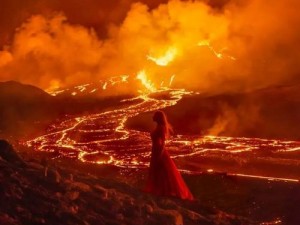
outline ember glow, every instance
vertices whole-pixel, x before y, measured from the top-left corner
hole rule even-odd
[[[50,153],[53,158],[70,158],[88,164],[109,165],[122,175],[127,173],[143,173],[149,166],[151,150],[151,138],[145,128],[151,123],[152,117],[148,118],[149,124],[143,123],[147,116],[158,110],[165,110],[177,119],[173,126],[183,128],[166,142],[166,148],[182,173],[201,176],[189,176],[194,182],[204,178],[220,178],[224,181],[244,181],[255,184],[262,183],[266,186],[297,186],[300,180],[300,144],[297,125],[299,120],[300,52],[300,0],[263,1],[259,0],[169,0],[73,1],[35,0],[20,4],[15,1],[5,0],[0,15],[0,81],[16,81],[35,86],[47,92],[50,96],[29,85],[25,91],[35,90],[28,98],[34,107],[39,108],[44,99],[49,99],[49,104],[35,114],[30,115],[29,122],[34,121],[34,132],[49,121],[56,119],[42,135],[21,143],[38,151]],[[9,120],[3,124],[9,128],[16,129],[9,124],[16,121],[8,103],[7,109],[0,116],[8,114]],[[277,215],[260,225],[282,224],[285,218]],[[32,112],[24,106],[24,113],[21,109],[20,118]],[[129,129],[139,122],[143,124],[140,130]],[[47,115],[48,105],[55,106]],[[244,193],[251,203],[252,195]],[[243,185],[239,185],[239,191],[243,191]],[[16,101],[16,107],[23,106]]]
[[[164,108],[176,104],[183,96],[198,93],[213,95],[217,93],[245,92],[271,86],[299,81],[299,50],[299,37],[298,26],[300,19],[297,9],[299,1],[291,0],[289,4],[282,0],[269,4],[265,1],[251,0],[243,3],[228,1],[216,5],[199,1],[182,1],[172,0],[162,3],[151,4],[126,2],[126,7],[111,17],[119,17],[118,21],[107,21],[105,35],[100,35],[99,28],[79,20],[73,20],[65,8],[48,12],[29,13],[16,30],[7,44],[0,52],[0,80],[17,80],[38,86],[55,96],[66,95],[75,98],[91,95],[95,96],[136,95],[135,99],[124,99],[129,105],[121,109],[70,119],[54,125],[52,132],[27,143],[40,150],[56,152],[60,155],[64,155],[95,163],[106,163],[121,166],[145,166],[148,159],[150,142],[147,134],[126,129],[125,124],[127,119],[142,113]],[[279,162],[293,165],[298,163],[298,156],[294,159],[284,154],[298,155],[300,143],[283,141],[222,137],[176,136],[169,142],[175,158],[226,156],[240,165],[247,164],[247,160],[254,157],[237,157],[246,154],[262,154],[264,148],[273,153],[267,157],[260,156],[256,160],[270,163]],[[222,118],[211,129],[210,134],[218,134],[224,125]],[[276,177],[276,174],[259,174],[255,172],[254,176]],[[117,150],[121,146],[130,152],[130,156]],[[153,98],[160,95],[170,95],[168,99]],[[206,169],[221,170],[223,168],[212,168],[208,164]],[[258,20],[253,23],[255,17],[265,18]],[[300,179],[292,175],[286,178]],[[279,178],[286,177],[278,174]],[[241,171],[230,171],[237,173]]]
[[[134,74],[144,70],[150,80],[159,86],[160,76],[176,74],[176,79],[172,84],[177,87],[195,91],[203,91],[211,93],[223,93],[229,91],[251,90],[289,82],[300,82],[298,66],[299,57],[299,32],[298,26],[300,19],[298,11],[299,1],[290,0],[288,5],[284,0],[280,0],[270,4],[264,1],[252,0],[241,3],[237,1],[223,1],[217,5],[206,3],[212,1],[184,1],[173,0],[148,3],[129,1],[122,2],[127,6],[119,9],[111,3],[96,3],[102,7],[86,11],[95,12],[94,16],[82,14],[83,21],[73,18],[74,12],[69,12],[67,6],[55,11],[49,6],[48,13],[42,12],[34,14],[25,11],[21,15],[29,15],[18,26],[11,29],[16,31],[0,52],[0,80],[16,80],[38,86],[46,90],[59,88],[61,90],[84,83],[94,83],[100,80],[107,80],[114,74]],[[101,22],[98,9],[101,15],[114,13],[101,18],[107,22],[103,28],[90,26]],[[42,5],[47,9],[47,0],[43,4],[32,7],[38,10]],[[134,92],[137,87],[133,86],[126,91],[130,93]],[[88,23],[83,19],[92,16],[93,20]],[[101,88],[105,90],[108,84],[104,83]],[[256,16],[263,19],[252,21]],[[105,27],[106,35],[100,32]],[[104,11],[106,7],[110,7],[106,14]],[[106,21],[113,18],[119,21]]]
[[[158,58],[153,57],[150,55],[147,56],[148,59],[156,63],[157,65],[162,66],[166,66],[171,62],[173,61],[177,53],[177,52],[176,48],[172,48],[168,49],[166,53],[162,56]]]
[[[153,111],[174,105],[185,96],[197,94],[183,89],[172,89],[168,87],[158,88],[153,88],[144,71],[139,78],[144,87],[144,90],[140,90],[141,94],[134,99],[124,99],[123,102],[131,103],[119,109],[106,111],[101,113],[72,118],[53,125],[51,130],[47,134],[26,142],[26,145],[31,146],[40,151],[52,152],[57,157],[66,157],[78,159],[83,162],[114,165],[121,168],[132,169],[144,168],[148,166],[151,146],[151,141],[149,137],[149,133],[127,129],[125,124],[128,119],[141,113]],[[266,165],[295,165],[299,163],[299,158],[295,159],[295,155],[281,157],[284,153],[295,152],[299,155],[300,151],[300,142],[290,141],[271,140],[255,138],[238,138],[228,137],[206,136],[177,135],[167,142],[167,146],[172,156],[176,160],[187,162],[180,168],[183,172],[191,174],[197,174],[205,172],[212,173],[217,173],[223,170],[230,176],[236,176],[253,179],[264,179],[270,181],[299,182],[299,178],[296,174],[284,177],[280,174],[276,175],[276,170],[265,173],[261,170],[257,170],[251,173],[241,173],[240,169],[245,172],[243,166],[259,163],[263,163]],[[215,162],[211,163],[201,163],[201,170],[195,169],[195,165],[199,165],[198,161],[209,160],[213,161],[222,159],[237,165],[235,169],[218,167]],[[57,95],[68,92],[73,95],[72,90],[79,90],[78,93],[85,94],[89,94],[96,84],[85,85],[77,86],[68,90],[54,92],[53,94]],[[122,80],[126,85],[127,79],[120,77],[116,80]],[[163,96],[168,95],[168,98],[158,97],[154,98],[153,95],[158,96]],[[99,82],[107,84],[108,80]]]
[[[203,40],[205,41],[200,41],[198,44],[198,46],[204,46],[208,48],[217,58],[222,59],[226,58],[226,57],[232,60],[236,60],[236,58],[232,56],[221,53],[225,50],[227,49],[225,48],[220,51],[217,51],[213,48],[208,40]]]
[[[156,90],[156,89],[153,83],[149,80],[148,80],[146,72],[143,70],[144,71],[140,71],[137,76],[137,79],[139,79],[148,91],[153,92],[157,91]]]

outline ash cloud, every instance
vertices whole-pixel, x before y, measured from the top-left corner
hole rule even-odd
[[[1,1],[0,16],[0,45],[9,44],[14,34],[16,28],[20,26],[29,18],[33,15],[39,15],[48,16],[55,12],[63,12],[67,17],[71,24],[80,24],[87,27],[93,27],[100,37],[107,37],[107,26],[112,23],[119,24],[123,21],[132,3],[137,2],[136,0],[121,0],[107,1],[89,0],[85,1],[75,0],[66,0],[62,1],[56,0],[4,0]],[[151,8],[155,8],[159,4],[168,2],[167,0],[143,0],[142,2]]]
[[[55,84],[66,86],[94,81],[115,75],[126,74],[134,76],[141,70],[145,70],[150,79],[157,84],[168,79],[175,73],[174,86],[212,93],[248,91],[269,86],[299,82],[300,40],[298,28],[300,21],[300,16],[297,10],[300,5],[296,0],[270,2],[257,0],[237,1],[173,1],[166,2],[152,1],[140,3],[129,0],[125,1],[98,3],[91,0],[82,5],[79,1],[74,3],[53,1],[42,1],[38,3],[32,0],[28,6],[24,6],[21,11],[30,16],[18,29],[13,36],[13,41],[0,52],[0,80],[16,80],[36,85],[45,89]],[[149,55],[154,58],[163,57],[171,49],[175,49],[173,59],[165,66],[156,65],[153,61],[149,60]],[[92,10],[90,15],[78,12],[81,7]]]

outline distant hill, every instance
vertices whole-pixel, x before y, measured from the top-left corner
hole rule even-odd
[[[0,135],[4,133],[11,135],[23,135],[25,131],[31,129],[40,121],[50,117],[51,119],[51,106],[53,103],[53,97],[42,90],[36,87],[30,85],[26,85],[13,81],[6,82],[0,82]]]
[[[124,96],[105,97],[93,96],[80,97],[68,96],[61,96],[55,97],[50,95],[44,91],[34,86],[22,84],[14,81],[10,81],[6,82],[0,82],[0,138],[16,138],[20,137],[33,136],[37,133],[43,133],[47,126],[55,120],[68,115],[74,115],[86,113],[101,112],[101,111],[110,107],[114,109],[121,105],[129,103],[122,103],[120,100],[124,99]]]
[[[293,139],[300,140],[300,85],[291,86],[273,87],[254,91],[246,93],[236,93],[220,94],[212,96],[203,94],[194,96],[185,97],[177,105],[164,109],[176,133],[184,134],[207,135],[239,136],[244,137],[279,138]],[[149,130],[152,122],[152,113],[145,113],[129,120],[127,126],[136,129]]]
[[[51,95],[50,95],[44,91],[36,87],[35,86],[22,84],[18,82],[14,81],[8,81],[6,82],[0,82],[0,97],[1,99],[10,98],[14,98],[12,97],[20,98],[22,95],[22,99],[32,100],[34,101],[47,99],[48,101],[51,97]]]

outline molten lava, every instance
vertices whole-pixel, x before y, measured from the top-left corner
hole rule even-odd
[[[166,66],[175,59],[175,57],[177,53],[177,49],[175,48],[169,48],[165,54],[166,55],[164,55],[160,57],[156,58],[150,55],[147,56],[147,59],[152,61],[156,63],[157,65],[162,66]]]
[[[123,99],[129,104],[118,109],[106,111],[101,113],[81,116],[66,120],[54,125],[52,129],[46,134],[25,143],[37,150],[51,152],[58,156],[73,158],[86,162],[100,164],[108,164],[123,168],[143,168],[148,167],[151,147],[151,141],[148,133],[143,132],[126,128],[125,124],[128,119],[142,113],[154,111],[175,105],[179,101],[185,96],[196,94],[182,89],[172,89],[168,87],[156,88],[152,82],[147,78],[145,71],[141,71],[137,77],[146,89],[133,101],[133,99]],[[266,174],[261,170],[252,170],[254,174],[247,174],[239,172],[239,167],[243,170],[244,165],[263,163],[267,165],[294,164],[300,163],[298,159],[294,159],[292,155],[281,158],[282,154],[300,151],[300,143],[295,141],[288,141],[270,140],[255,138],[242,138],[207,136],[202,137],[189,135],[177,135],[167,142],[167,147],[175,160],[186,161],[180,168],[183,172],[195,174],[204,172],[213,173],[225,170],[217,165],[219,160],[227,160],[238,166],[234,169],[225,167],[228,176],[237,176],[274,181],[299,182],[299,177],[291,176],[284,177],[280,175],[276,175],[276,171]],[[95,91],[93,84],[86,84],[69,89],[67,93],[89,93]],[[112,85],[119,83],[126,83],[128,78],[122,77],[108,81],[100,81],[101,84]],[[66,92],[68,90],[61,90],[51,93],[55,96]],[[166,99],[159,97],[155,98],[151,96],[165,96],[166,94],[170,97]],[[171,84],[174,77],[173,75],[169,83]],[[213,164],[209,161],[215,161]]]

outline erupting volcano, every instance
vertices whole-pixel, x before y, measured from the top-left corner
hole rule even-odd
[[[19,163],[11,167],[11,159],[8,151],[15,151],[4,141],[0,163],[6,172],[17,168],[20,181],[27,180],[18,193],[26,193],[26,187],[37,187],[37,192],[45,194],[59,188],[52,202],[61,201],[62,207],[54,204],[55,212],[50,219],[41,219],[34,224],[49,224],[64,220],[60,208],[75,216],[69,224],[159,224],[159,220],[167,224],[300,224],[300,218],[296,212],[300,202],[300,113],[299,28],[300,17],[297,9],[300,5],[296,0],[269,2],[254,0],[227,0],[223,1],[207,0],[155,0],[104,2],[93,0],[87,2],[46,0],[17,4],[16,0],[5,2],[0,14],[1,21],[10,21],[5,24],[0,22],[0,138],[8,140],[21,150],[20,157],[13,153]],[[149,133],[154,129],[158,135],[161,151],[168,151],[195,199],[191,202],[164,196],[149,195],[141,192],[156,149]],[[33,221],[19,208],[14,205],[0,208],[0,224],[27,224]],[[104,201],[115,215],[105,215],[108,211],[89,209],[88,203],[99,190]],[[154,128],[152,115],[159,110],[166,114],[174,132],[167,138],[169,130],[167,119]],[[114,207],[118,199],[124,204],[139,205],[130,212],[123,206]],[[91,193],[80,202],[74,185],[82,191]],[[34,173],[44,186],[40,189],[35,180],[30,180],[30,173]],[[93,212],[82,220],[82,215],[86,212]],[[139,192],[140,197],[133,197],[132,192]],[[140,218],[134,222],[129,222],[133,216]],[[75,176],[82,185],[74,184]],[[50,179],[53,174],[56,182],[42,179]],[[14,215],[17,211],[22,214],[19,218]],[[106,187],[103,179],[110,179]],[[89,174],[89,178],[83,178],[82,174]],[[28,201],[24,198],[24,209]],[[39,165],[30,162],[35,159]],[[52,183],[47,190],[47,182]],[[112,188],[118,191],[113,195]],[[5,192],[3,199],[10,194]],[[62,204],[75,204],[69,207]]]

